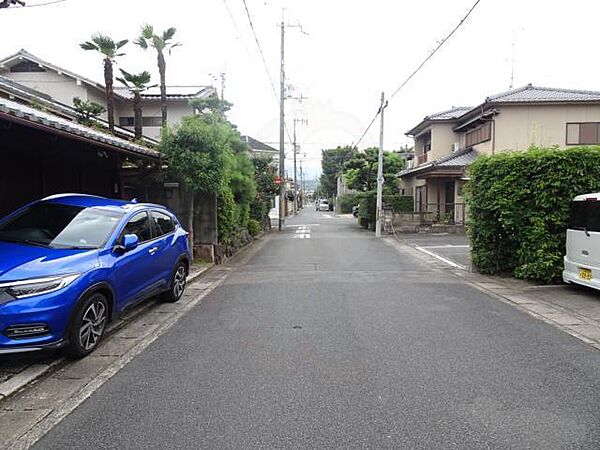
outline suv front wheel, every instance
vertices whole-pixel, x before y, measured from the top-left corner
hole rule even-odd
[[[108,320],[108,301],[105,295],[100,292],[97,292],[90,295],[86,300],[82,302],[75,315],[68,337],[69,344],[67,350],[68,355],[74,358],[81,358],[89,354],[97,347],[105,332]]]

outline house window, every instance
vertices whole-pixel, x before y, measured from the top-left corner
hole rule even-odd
[[[159,116],[151,116],[149,117],[142,117],[142,123],[143,127],[162,127],[162,118]],[[135,123],[134,117],[119,117],[119,126],[124,127],[134,127]]]
[[[36,63],[29,61],[23,61],[15,65],[10,68],[10,72],[16,73],[23,72],[46,72],[46,70],[41,67]]]
[[[134,125],[134,118],[132,117],[119,117],[119,126],[122,127],[133,127]]]
[[[466,147],[469,147],[487,141],[491,139],[491,122],[487,122],[487,123],[466,133]]]
[[[566,128],[566,145],[591,145],[600,143],[600,123],[567,123]]]
[[[152,116],[148,117],[143,117],[143,126],[146,127],[161,127],[162,125],[162,118],[159,116]]]

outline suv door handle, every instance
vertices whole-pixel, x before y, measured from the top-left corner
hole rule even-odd
[[[148,252],[152,255],[153,255],[158,251],[158,247],[153,247],[148,250]]]

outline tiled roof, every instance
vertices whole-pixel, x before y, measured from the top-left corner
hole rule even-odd
[[[129,153],[156,158],[160,158],[160,153],[151,149],[105,133],[83,125],[68,120],[47,112],[38,110],[11,100],[0,98],[0,114],[5,114],[11,116],[39,125],[81,137],[100,143],[106,144],[117,148]]]
[[[72,107],[59,102],[55,100],[50,96],[34,89],[32,89],[0,75],[0,92],[4,92],[11,96],[11,99],[15,98],[23,101],[29,104],[37,103],[46,108],[47,110],[65,117],[75,120],[77,116],[77,111]],[[115,132],[122,137],[129,138],[134,138],[134,132],[118,126],[115,126]],[[144,141],[151,146],[158,144],[156,140],[143,136]],[[108,128],[108,123],[104,120],[97,118],[94,121],[104,128]]]
[[[453,108],[443,111],[439,112],[425,116],[421,122],[410,130],[404,133],[409,136],[413,136],[418,134],[425,129],[426,125],[430,122],[441,121],[447,121],[456,119],[472,109],[472,107],[451,107]]]
[[[268,145],[249,136],[241,136],[242,141],[248,144],[252,151],[272,152],[278,152],[278,150]]]
[[[460,167],[468,165],[472,163],[478,156],[475,150],[469,148],[469,149],[459,151],[445,157],[439,159],[432,164],[437,166],[450,167]]]
[[[408,175],[413,175],[421,172],[430,171],[438,167],[450,168],[454,167],[459,168],[464,167],[472,163],[478,156],[477,152],[471,148],[467,148],[450,154],[424,165],[401,171],[397,176],[402,177]]]
[[[600,102],[600,92],[596,91],[592,91],[565,89],[538,87],[528,84],[528,85],[490,96],[486,98],[486,103],[537,102],[585,102],[587,101]]]
[[[472,109],[472,107],[452,107],[451,109],[428,115],[423,120],[429,120],[433,121],[438,120],[450,120],[455,119],[461,116],[468,111]]]
[[[203,98],[212,95],[216,92],[214,87],[210,86],[167,86],[167,98],[172,99],[186,99]],[[147,99],[160,99],[160,87],[156,86],[149,89],[141,93],[141,97]],[[122,97],[130,99],[134,96],[128,88],[120,86],[114,88],[115,93]]]

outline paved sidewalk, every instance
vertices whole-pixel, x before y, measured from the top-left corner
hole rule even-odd
[[[33,353],[0,357],[0,402],[5,398],[13,394],[47,373],[52,369],[64,363],[67,360],[58,353]],[[126,327],[130,334],[132,330],[131,324],[145,311],[156,306],[158,302],[156,299],[151,299],[129,310],[112,324],[107,331],[107,337]],[[188,278],[188,282],[192,282],[204,274],[213,264],[200,261],[195,261],[192,265]]]

